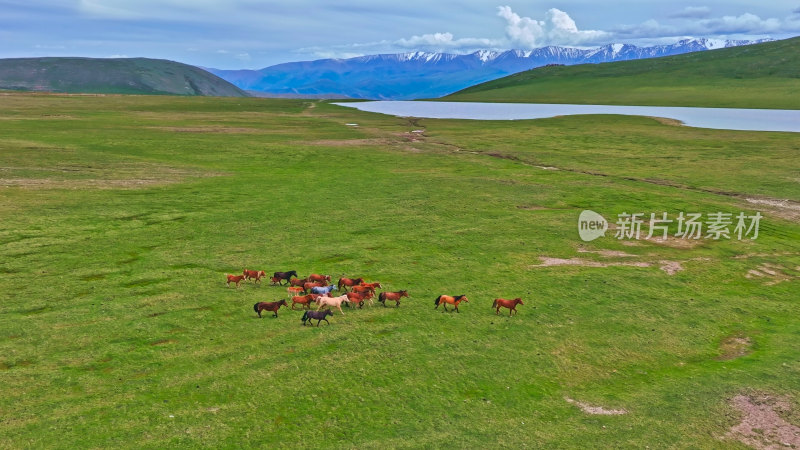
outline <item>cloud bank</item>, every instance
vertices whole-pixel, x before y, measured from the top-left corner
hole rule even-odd
[[[582,29],[568,13],[557,8],[550,8],[539,18],[520,15],[509,6],[497,6],[496,17],[502,19],[504,26],[504,36],[495,38],[455,37],[451,32],[437,32],[392,40],[385,40],[365,43],[301,48],[298,53],[311,54],[316,57],[351,57],[377,53],[392,53],[408,51],[467,53],[483,49],[505,50],[510,49],[527,50],[551,45],[560,46],[589,47],[616,42],[673,42],[687,37],[754,38],[764,37],[775,34],[800,32],[800,8],[790,11],[785,19],[766,18],[747,12],[737,15],[712,16],[712,8],[705,6],[688,6],[665,15],[661,21],[650,19],[637,24],[617,25],[606,30]]]

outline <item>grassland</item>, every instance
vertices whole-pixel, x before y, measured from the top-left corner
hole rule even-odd
[[[580,116],[517,122],[411,120],[364,113],[319,102],[253,99],[4,95],[0,113],[0,448],[316,447],[363,448],[410,447],[678,447],[729,448],[743,445],[724,436],[740,415],[729,403],[735,394],[756,392],[789,398],[788,421],[800,419],[800,304],[800,227],[795,208],[800,198],[800,142],[795,134],[692,129],[638,117]],[[373,307],[334,316],[329,327],[301,328],[299,311],[280,310],[280,317],[257,319],[252,304],[282,298],[285,290],[265,284],[226,288],[223,275],[244,268],[358,276],[411,292],[400,308]],[[758,240],[703,240],[698,244],[619,241],[610,237],[583,244],[576,232],[578,213],[589,208],[613,220],[619,212],[763,212]],[[441,293],[469,295],[459,314],[433,311],[433,299]],[[496,316],[490,308],[493,297],[523,297],[518,317]],[[621,415],[590,415],[565,399],[628,412]],[[576,265],[542,266],[544,257],[579,261]],[[668,262],[681,266],[675,274],[661,269]]]
[[[632,105],[690,106],[782,109],[800,109],[800,37],[748,46],[698,52],[668,57],[598,64],[538,68],[474,86],[441,98],[448,101],[519,102]]]
[[[230,83],[200,68],[168,60],[145,58],[95,58],[73,57],[45,57],[41,58],[12,58],[0,59],[0,90],[22,91],[97,94],[129,94],[194,95],[247,97],[248,94]]]

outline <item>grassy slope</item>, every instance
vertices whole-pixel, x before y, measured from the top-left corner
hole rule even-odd
[[[0,59],[0,89],[81,93],[126,94],[160,94],[226,96],[241,97],[248,96],[245,92],[213,74],[193,66],[166,60],[142,58],[110,58],[106,59],[84,58],[15,58],[13,59]]]
[[[800,109],[800,37],[780,41],[659,58],[599,64],[539,68],[474,86],[442,98],[449,101],[474,101],[602,104],[726,107]]]
[[[800,379],[796,285],[800,276],[800,227],[767,211],[758,241],[705,241],[693,250],[646,243],[629,248],[610,238],[582,245],[575,232],[576,217],[585,207],[610,215],[624,211],[755,211],[739,198],[705,192],[704,188],[800,200],[796,134],[731,132],[667,126],[648,118],[591,116],[512,122],[405,120],[297,100],[132,97],[110,98],[4,95],[0,119],[0,237],[0,447],[77,447],[253,446],[462,447],[544,445],[564,447],[669,446],[727,447],[732,443],[718,439],[735,420],[726,400],[733,394],[753,389],[792,396],[796,412]],[[283,289],[265,285],[226,289],[223,275],[243,268],[360,275],[412,293],[399,309],[378,307],[334,316],[331,327],[301,328],[298,313],[282,309],[279,318],[256,319],[251,304],[282,297]],[[612,261],[682,261],[685,270],[671,277],[656,267],[529,267],[543,256],[608,260],[596,254],[577,253],[578,248],[621,250],[636,255]],[[728,361],[717,361],[722,338],[741,333],[753,339],[752,354]],[[527,301],[516,318],[496,317],[489,307],[494,296],[519,296]],[[442,293],[470,295],[460,315],[433,311],[433,298]],[[588,416],[563,397],[630,411],[625,416]],[[792,279],[772,285],[743,275],[767,262]],[[603,176],[560,170],[544,170],[488,153],[579,171],[591,166]],[[654,176],[687,187],[675,188],[644,181]],[[421,128],[427,136],[413,143],[406,132]]]

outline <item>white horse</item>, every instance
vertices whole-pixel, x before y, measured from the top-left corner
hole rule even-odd
[[[319,310],[326,305],[331,306],[335,306],[339,310],[342,315],[344,315],[343,310],[342,312],[341,306],[342,302],[346,302],[351,303],[346,294],[338,297],[318,297],[317,301],[319,305],[317,310]]]

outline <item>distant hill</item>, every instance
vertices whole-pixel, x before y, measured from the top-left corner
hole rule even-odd
[[[136,58],[107,59],[68,57],[46,57],[44,58],[24,58],[0,59],[0,89],[9,90],[75,93],[155,94],[203,96],[222,96],[245,97],[247,93],[226,81],[200,68],[167,60]]]
[[[222,70],[210,68],[208,70],[243,89],[278,94],[313,95],[333,95],[341,97],[402,100],[439,97],[479,83],[503,77],[507,75],[550,64],[563,64],[567,65],[651,58],[751,44],[755,41],[698,39],[685,39],[674,44],[645,47],[623,44],[612,44],[590,49],[551,46],[525,51],[520,50],[498,51],[484,50],[465,55],[421,52],[373,55],[344,59],[325,59],[281,64],[258,70]]]
[[[653,59],[562,67],[549,67],[523,72],[467,88],[440,99],[450,101],[564,103],[587,104],[611,104],[796,109],[800,109],[800,37],[783,40]]]

